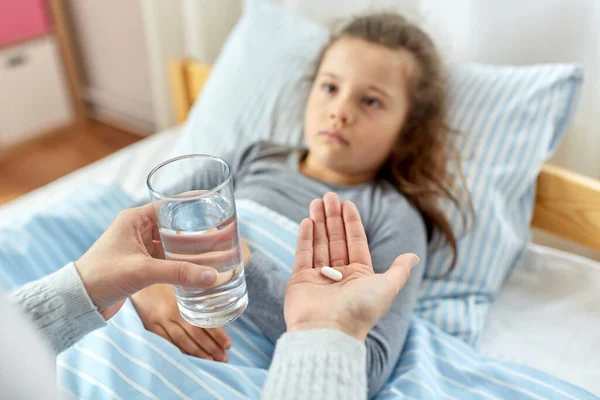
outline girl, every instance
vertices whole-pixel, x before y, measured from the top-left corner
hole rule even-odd
[[[456,238],[439,204],[442,197],[456,202],[450,191],[454,183],[447,170],[446,160],[450,150],[449,131],[445,124],[446,83],[440,59],[433,43],[425,33],[400,15],[384,13],[358,17],[331,39],[320,57],[305,111],[304,130],[307,149],[290,148],[264,142],[256,143],[227,158],[234,174],[236,197],[254,200],[298,222],[309,216],[315,221],[315,229],[328,230],[335,227],[324,225],[324,213],[340,215],[338,196],[356,204],[364,222],[375,272],[382,273],[388,269],[397,255],[408,252],[416,253],[422,261],[412,272],[410,280],[394,301],[389,311],[366,337],[369,396],[376,394],[392,373],[402,350],[424,271],[427,243],[440,234],[456,252]],[[203,329],[190,326],[179,317],[172,286],[154,286],[131,298],[146,327],[176,344],[184,353],[227,362],[226,350],[232,343],[222,329]],[[274,264],[257,252],[251,254],[245,246],[244,257],[249,300],[247,312],[274,343],[285,331],[283,305],[286,283]],[[326,254],[314,260],[315,266],[348,264],[347,259],[332,259]],[[322,200],[311,201],[331,191],[338,193],[328,195]]]

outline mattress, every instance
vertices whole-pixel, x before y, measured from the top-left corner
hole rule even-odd
[[[519,264],[502,289],[492,308],[483,332],[479,352],[492,356],[504,358],[534,367],[585,388],[600,397],[600,307],[599,301],[600,285],[600,263],[576,255],[531,243],[530,242]]]
[[[506,359],[539,369],[582,387],[600,396],[600,339],[597,334],[600,330],[600,308],[597,301],[600,284],[600,264],[581,257],[532,243],[528,245],[521,261],[506,283],[495,302],[482,336],[479,352],[483,354]],[[0,208],[0,226],[10,225],[12,220],[42,208],[53,202],[72,194],[74,189],[93,182],[119,184],[127,194],[138,202],[149,201],[144,179],[152,168],[169,157],[180,128],[175,127],[156,134],[5,205]]]

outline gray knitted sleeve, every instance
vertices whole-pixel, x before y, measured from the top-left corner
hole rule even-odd
[[[329,399],[362,400],[367,399],[366,349],[364,344],[352,337],[339,331],[327,329],[314,330],[285,333],[277,342],[275,353],[266,380],[262,395],[263,400],[302,400],[309,399],[314,400]]]
[[[35,324],[55,352],[59,353],[71,346],[89,332],[106,325],[105,321],[99,313],[89,297],[73,263],[69,263],[58,271],[37,281],[27,284],[11,294],[9,299],[24,311]]]

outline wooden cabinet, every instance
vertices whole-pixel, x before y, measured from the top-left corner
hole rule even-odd
[[[49,33],[51,29],[51,25],[47,9],[45,0],[0,0],[0,46],[22,41]]]
[[[74,117],[60,57],[55,40],[51,35],[0,50],[0,146],[5,147],[27,140],[57,128],[67,126]]]
[[[86,116],[82,97],[79,93],[80,80],[75,59],[70,41],[70,30],[64,6],[63,0],[0,0],[0,150],[40,136],[70,124]]]
[[[142,0],[108,0],[96,1],[66,0],[72,23],[72,28],[81,67],[84,72],[83,93],[90,108],[90,114],[96,118],[139,133],[152,133],[155,129],[152,96],[152,83],[150,78],[148,45],[144,27]],[[163,75],[167,74],[166,63],[163,67]],[[166,0],[165,5],[173,3]]]

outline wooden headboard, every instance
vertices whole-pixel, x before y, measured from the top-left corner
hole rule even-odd
[[[537,193],[532,226],[550,232],[563,238],[596,250],[600,250],[600,181],[577,174],[562,168],[546,164],[542,168],[538,178]],[[191,60],[175,60],[170,65],[170,77],[176,116],[178,124],[184,122],[191,107],[198,96],[211,70],[211,66],[200,64]]]

